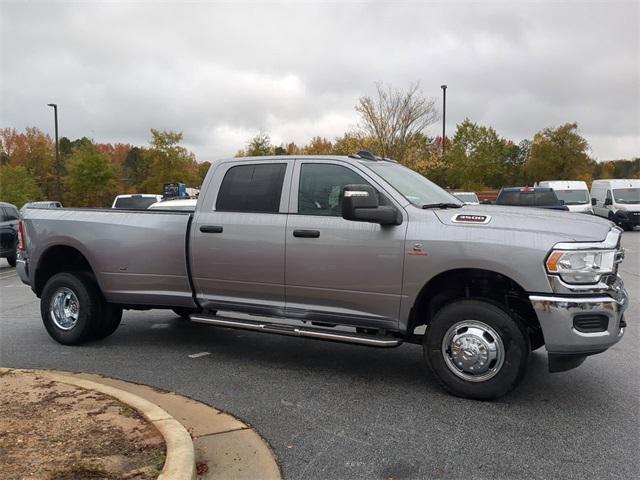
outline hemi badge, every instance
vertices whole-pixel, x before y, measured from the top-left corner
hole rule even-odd
[[[492,216],[486,215],[460,214],[457,214],[459,215],[454,216],[451,221],[455,223],[478,224],[488,224]]]

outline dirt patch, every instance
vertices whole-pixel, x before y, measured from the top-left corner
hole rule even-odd
[[[154,479],[160,474],[165,458],[165,447],[163,438],[154,426],[144,420],[137,411],[104,394],[48,380],[35,374],[12,371],[0,376],[0,475],[3,480],[53,480],[100,479],[107,480],[124,479],[139,480]]]

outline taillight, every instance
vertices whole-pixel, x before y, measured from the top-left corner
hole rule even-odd
[[[27,248],[26,247],[26,239],[24,231],[24,223],[21,219],[18,224],[18,251],[25,252],[26,252]]]

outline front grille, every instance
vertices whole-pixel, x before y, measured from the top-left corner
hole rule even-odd
[[[584,314],[580,315],[576,315],[573,321],[573,325],[576,330],[583,333],[596,333],[606,331],[608,326],[608,317],[604,315],[587,315]]]

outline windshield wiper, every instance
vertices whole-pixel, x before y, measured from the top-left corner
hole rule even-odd
[[[434,203],[432,204],[425,204],[421,206],[422,209],[437,208],[445,209],[448,208],[458,208],[462,207],[463,204],[450,203]]]

